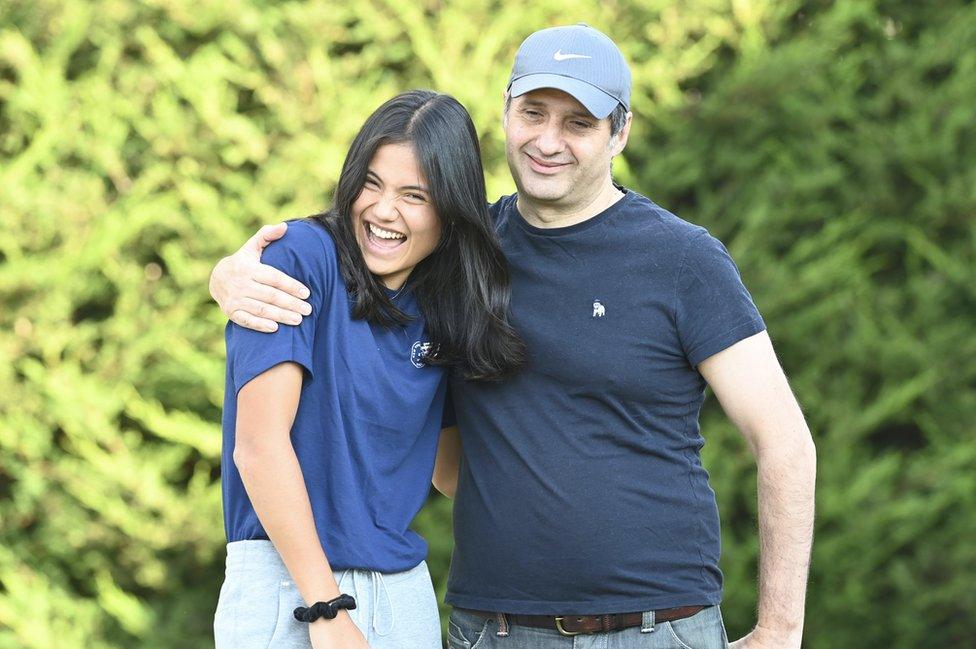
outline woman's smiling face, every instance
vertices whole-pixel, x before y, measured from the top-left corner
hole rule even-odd
[[[440,240],[441,225],[432,203],[429,189],[411,143],[384,144],[377,149],[370,162],[364,186],[352,206],[353,228],[368,269],[381,280],[387,288],[395,290],[401,287],[417,264],[432,253]]]

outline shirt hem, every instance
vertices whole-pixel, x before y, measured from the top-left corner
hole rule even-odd
[[[765,323],[761,317],[755,317],[747,322],[743,323],[720,335],[700,344],[688,354],[689,361],[693,367],[697,367],[703,361],[737,343],[751,336],[766,330]]]
[[[381,573],[387,579],[411,576],[419,569],[430,569],[425,565],[427,553],[424,553],[420,558],[386,563],[380,562],[351,562],[343,558],[337,559],[329,559],[330,566],[333,572],[358,571],[365,571]],[[255,537],[226,542],[226,552],[231,561],[258,563],[262,557],[273,562],[280,562],[284,569],[284,564],[277,550],[269,539],[261,537]]]
[[[233,377],[236,394],[247,384],[265,372],[283,363],[292,362],[301,366],[307,375],[309,383],[314,377],[311,353],[304,350],[297,350],[293,347],[289,350],[275,350],[264,357],[254,360],[235,371]]]

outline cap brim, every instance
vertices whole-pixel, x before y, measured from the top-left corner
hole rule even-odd
[[[591,84],[573,78],[560,75],[545,73],[538,73],[521,77],[512,82],[509,89],[512,97],[516,97],[531,91],[544,88],[552,88],[564,91],[576,99],[597,119],[605,119],[620,102],[615,98]]]

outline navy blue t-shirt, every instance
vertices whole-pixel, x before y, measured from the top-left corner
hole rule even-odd
[[[426,558],[427,543],[408,527],[428,496],[444,406],[446,379],[444,369],[423,364],[426,338],[415,297],[407,291],[394,298],[395,305],[415,319],[405,327],[384,328],[350,316],[350,299],[338,268],[335,244],[325,227],[308,222],[292,222],[283,238],[269,245],[261,259],[310,287],[312,312],[299,326],[281,325],[275,333],[258,333],[229,322],[226,329],[227,367],[223,421],[222,482],[225,528],[228,541],[268,538],[250,502],[233,461],[238,391],[249,381],[279,363],[290,361],[302,365],[305,375],[291,437],[302,471],[320,541],[333,569],[370,569],[387,573],[408,570]]]
[[[455,546],[446,600],[456,607],[525,614],[600,614],[718,603],[721,597],[719,518],[715,498],[698,454],[704,442],[697,421],[706,383],[695,367],[706,358],[764,329],[764,324],[726,249],[703,228],[687,223],[632,191],[613,206],[587,221],[563,228],[541,229],[529,225],[517,211],[515,195],[503,198],[491,208],[512,278],[511,321],[528,346],[527,369],[503,383],[477,383],[451,378],[451,391],[464,451],[455,508]]]

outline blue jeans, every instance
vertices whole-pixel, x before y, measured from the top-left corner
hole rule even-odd
[[[693,616],[675,621],[650,624],[650,616],[646,614],[644,627],[635,627],[607,633],[588,634],[571,637],[562,636],[558,631],[510,624],[508,637],[498,636],[498,622],[494,619],[485,619],[458,609],[453,610],[450,620],[448,643],[449,649],[726,649],[728,642],[719,607],[711,606]]]

